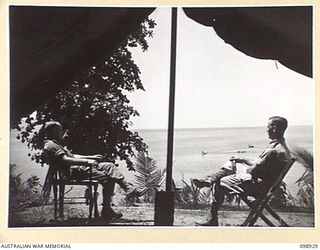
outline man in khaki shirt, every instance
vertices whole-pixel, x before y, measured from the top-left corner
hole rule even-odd
[[[197,225],[206,226],[218,226],[218,211],[224,200],[225,186],[229,189],[242,190],[248,192],[254,196],[258,196],[262,190],[269,186],[280,173],[283,168],[291,158],[290,152],[285,142],[284,133],[288,125],[287,119],[279,116],[274,116],[269,118],[267,127],[267,131],[270,141],[268,146],[259,156],[255,161],[236,157],[231,158],[217,173],[209,176],[205,179],[193,180],[194,184],[199,187],[211,187],[215,182],[214,200],[212,204],[209,217],[207,221],[203,223],[196,223]],[[236,171],[240,166],[245,167],[246,171]]]
[[[121,213],[116,213],[111,207],[111,201],[116,182],[125,191],[128,198],[135,196],[142,196],[146,189],[141,190],[133,186],[125,180],[125,178],[113,162],[100,162],[103,156],[98,154],[96,155],[80,155],[71,153],[67,148],[62,145],[62,140],[63,132],[61,124],[55,121],[45,123],[46,137],[44,147],[44,151],[47,156],[49,164],[58,168],[65,178],[76,179],[87,179],[90,173],[90,164],[92,167],[92,179],[97,181],[103,186],[103,200],[102,219],[106,222],[110,222],[123,216]]]

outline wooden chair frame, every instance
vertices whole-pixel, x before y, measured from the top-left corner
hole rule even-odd
[[[251,201],[247,198],[251,195],[245,192],[241,191],[238,192],[234,190],[228,193],[233,193],[238,195],[241,199],[250,209],[250,213],[242,224],[241,226],[253,226],[256,222],[259,217],[269,226],[274,227],[276,226],[262,213],[265,208],[276,220],[278,220],[281,226],[290,227],[272,208],[268,205],[271,199],[274,195],[275,190],[279,187],[282,181],[296,160],[295,158],[291,158],[291,159],[286,165],[272,184],[261,197],[257,198],[253,201]]]
[[[97,197],[98,181],[92,179],[92,166],[90,166],[90,170],[89,179],[79,180],[66,179],[61,173],[57,167],[53,166],[55,171],[54,172],[52,186],[53,184],[54,202],[54,218],[56,221],[58,213],[60,218],[64,218],[64,204],[84,204],[87,200],[89,204],[89,219],[93,218],[92,217],[92,212],[94,208],[94,217],[98,217],[99,215],[97,204]],[[81,199],[83,200],[87,198],[85,196],[81,197],[65,197],[65,186],[73,186],[75,185],[82,186],[87,186],[89,190],[89,196],[86,201],[71,201],[65,202],[65,199],[77,199],[77,200]]]

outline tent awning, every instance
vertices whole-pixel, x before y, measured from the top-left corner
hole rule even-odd
[[[308,77],[312,77],[312,6],[291,6],[289,7],[253,7],[189,8],[184,8],[186,15],[202,25],[213,27],[216,33],[227,43],[231,45],[238,50],[250,56],[261,59],[272,59],[280,62],[287,67]]]
[[[24,116],[28,115],[57,94],[67,83],[112,52],[155,8],[62,7],[26,6],[10,6],[9,12],[10,24],[10,114],[11,126]],[[246,54],[258,58],[277,60],[289,68],[312,78],[312,7],[307,6],[299,7],[286,7],[204,8],[184,8],[185,14],[200,24],[213,27],[217,34],[227,43]]]
[[[10,112],[12,125],[24,116],[32,112],[39,106],[45,103],[63,89],[66,84],[112,52],[155,8],[109,8],[87,7],[41,7],[11,6],[9,10],[10,30],[10,97],[11,103]]]

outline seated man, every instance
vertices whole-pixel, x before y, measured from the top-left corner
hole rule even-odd
[[[257,160],[253,161],[234,157],[215,174],[212,175],[203,180],[193,180],[196,186],[200,187],[209,187],[215,182],[215,190],[209,218],[205,223],[197,223],[197,225],[208,226],[218,226],[218,211],[224,200],[224,196],[226,189],[231,190],[242,190],[247,192],[254,196],[258,196],[264,188],[269,186],[280,173],[283,168],[291,158],[290,152],[285,142],[284,133],[287,127],[287,121],[284,117],[274,116],[268,119],[267,131],[270,141],[269,145],[259,156]],[[235,167],[239,164],[246,166],[246,173],[236,173]]]
[[[143,194],[146,190],[139,190],[126,182],[124,176],[114,164],[109,162],[102,162],[98,163],[98,161],[102,159],[102,155],[92,155],[88,156],[72,154],[70,151],[61,145],[63,133],[62,132],[62,127],[60,123],[55,121],[45,123],[46,138],[44,146],[44,151],[47,155],[49,163],[59,167],[64,176],[71,179],[87,179],[90,172],[90,164],[92,167],[92,179],[98,181],[103,187],[103,201],[102,218],[107,222],[120,218],[123,214],[117,213],[111,208],[111,199],[114,191],[115,183],[116,183],[125,190],[127,197],[139,196]]]

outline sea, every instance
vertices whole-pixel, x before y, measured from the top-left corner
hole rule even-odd
[[[188,183],[191,178],[200,178],[216,171],[232,156],[237,156],[252,159],[256,159],[260,153],[268,146],[269,140],[265,127],[235,127],[233,128],[205,128],[183,129],[175,129],[174,134],[173,178],[178,187],[183,185],[182,180]],[[43,167],[31,161],[28,156],[29,151],[25,145],[16,139],[17,131],[13,130],[10,133],[10,163],[17,165],[16,174],[22,174],[22,178],[27,178],[33,175],[37,175],[42,182],[45,177],[48,167]],[[140,135],[148,146],[148,156],[155,160],[160,170],[166,168],[167,142],[167,130],[163,129],[149,129],[147,130],[136,130]],[[313,153],[314,137],[313,126],[305,125],[307,126],[290,126],[287,130],[285,135],[288,148],[301,147]],[[296,162],[284,180],[291,194],[295,195],[298,189],[296,182],[304,171],[304,167]],[[131,182],[134,180],[134,172],[128,170],[123,162],[119,162],[119,168]]]

